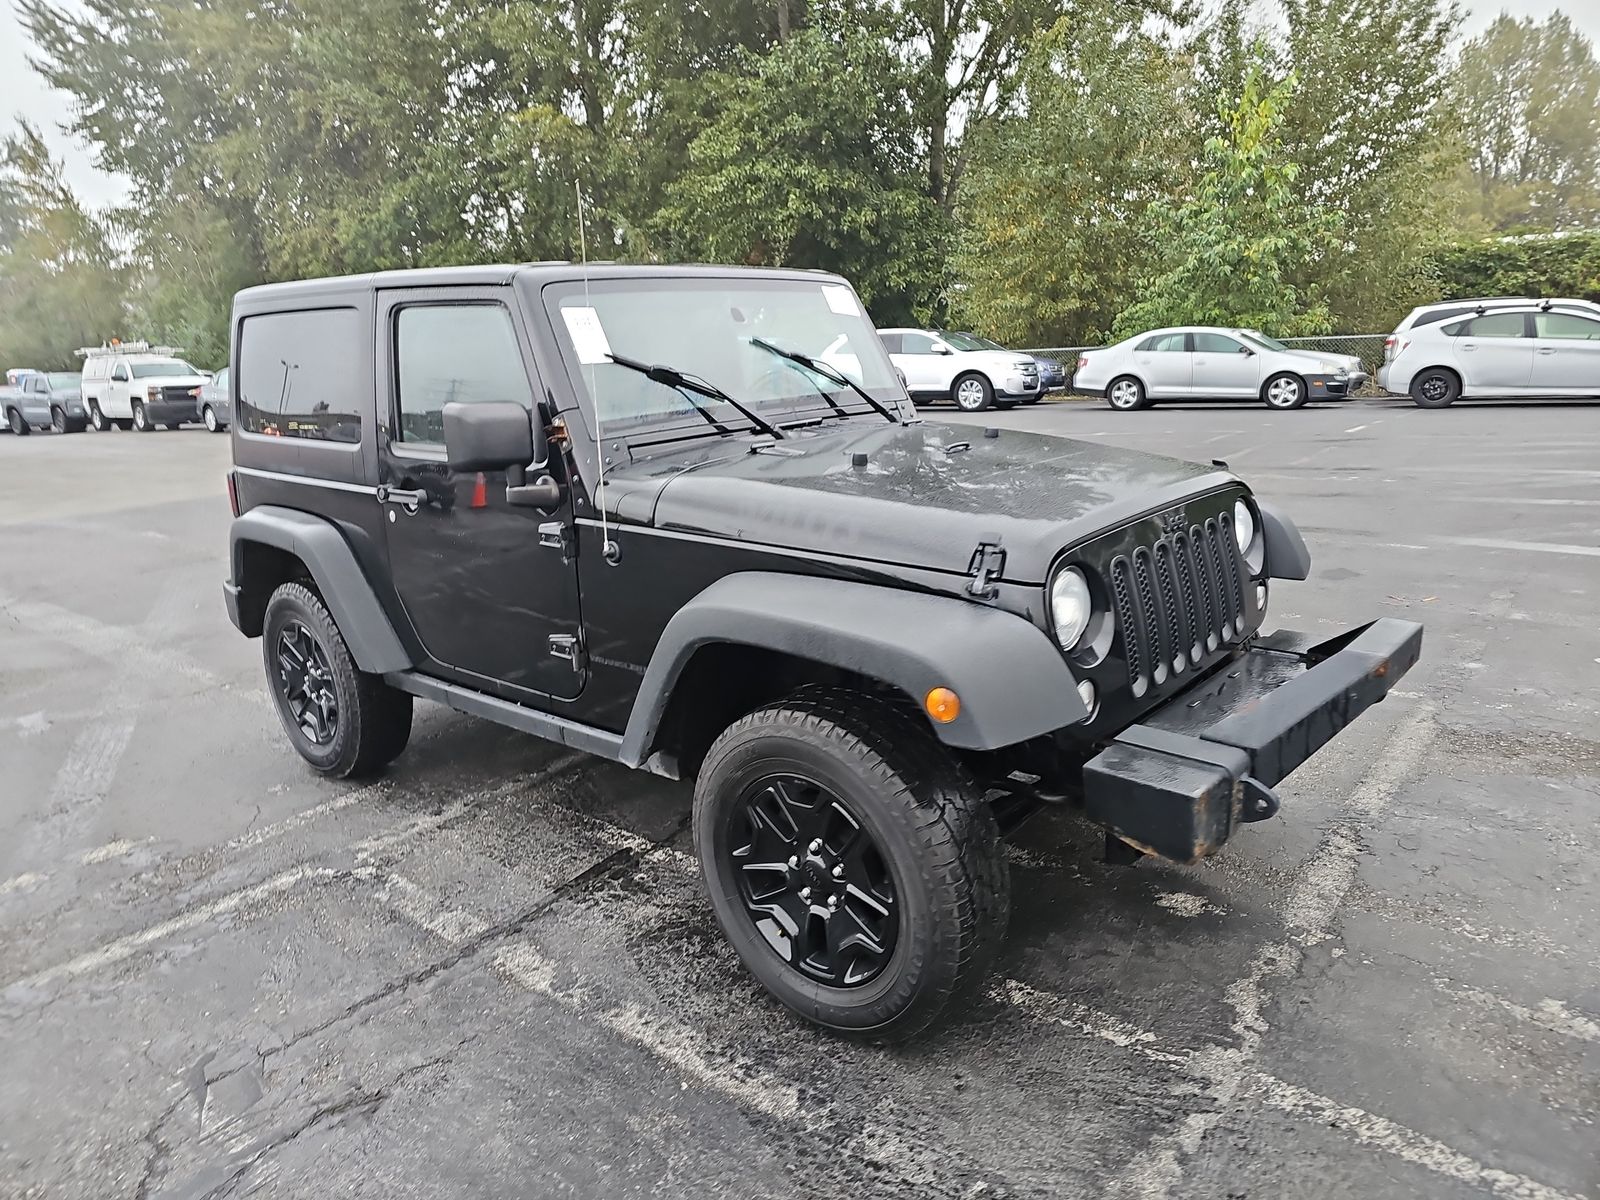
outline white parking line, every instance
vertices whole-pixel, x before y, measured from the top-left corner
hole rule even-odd
[[[1353,433],[1361,431],[1369,427],[1367,424],[1361,424],[1344,430],[1345,433]]]
[[[1167,1196],[1182,1177],[1184,1161],[1198,1152],[1207,1134],[1219,1124],[1254,1071],[1254,1062],[1268,1028],[1264,1015],[1270,980],[1291,977],[1301,966],[1303,947],[1325,939],[1332,919],[1354,879],[1364,831],[1387,808],[1396,790],[1421,764],[1437,731],[1431,704],[1410,711],[1377,755],[1377,767],[1346,796],[1344,814],[1328,829],[1313,856],[1302,866],[1281,911],[1291,935],[1281,942],[1265,945],[1253,957],[1249,971],[1226,989],[1225,996],[1235,1015],[1230,1027],[1236,1043],[1230,1047],[1214,1047],[1195,1054],[1190,1069],[1210,1103],[1208,1108],[1188,1112],[1173,1131],[1156,1138],[1107,1191],[1110,1195],[1151,1200]]]
[[[1503,550],[1591,557],[1600,557],[1600,547],[1583,545],[1531,542],[1505,539],[1452,536],[1439,539],[1457,545]]]
[[[1442,977],[1436,977],[1436,985],[1482,1007],[1500,1010],[1519,1021],[1561,1036],[1600,1044],[1600,1022],[1574,1011],[1562,1001],[1546,997],[1534,1008],[1527,1007],[1483,989],[1467,985],[1461,985]]]

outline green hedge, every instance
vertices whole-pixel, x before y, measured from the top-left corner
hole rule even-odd
[[[1556,235],[1533,235],[1513,239],[1501,238],[1457,245],[1436,256],[1432,265],[1444,298],[1526,295],[1600,300],[1600,231]]]

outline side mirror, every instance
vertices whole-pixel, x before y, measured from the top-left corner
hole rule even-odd
[[[543,465],[544,453],[535,464],[535,442],[530,412],[521,405],[512,401],[480,403],[447,402],[442,411],[447,462],[452,470],[460,472],[498,470],[519,466]]]
[[[1255,352],[1250,347],[1241,345],[1239,349],[1239,353],[1244,356],[1254,356]]]
[[[939,355],[947,356],[952,354],[953,352],[949,346],[941,344],[935,344],[933,347],[933,353]]]

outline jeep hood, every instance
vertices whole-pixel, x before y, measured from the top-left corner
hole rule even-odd
[[[1071,543],[1238,480],[1225,470],[1095,443],[1007,429],[990,439],[980,427],[925,423],[890,425],[857,418],[817,432],[794,431],[784,440],[755,452],[749,439],[720,439],[662,460],[635,464],[607,477],[619,519],[649,522],[661,530],[910,567],[964,574],[979,542],[999,543],[1006,552],[1005,580],[1022,583],[1042,582],[1054,557]]]

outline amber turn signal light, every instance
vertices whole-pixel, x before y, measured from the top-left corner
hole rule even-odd
[[[940,723],[950,723],[958,718],[961,708],[960,699],[954,691],[945,687],[936,687],[928,692],[924,702],[926,711],[933,720]]]

